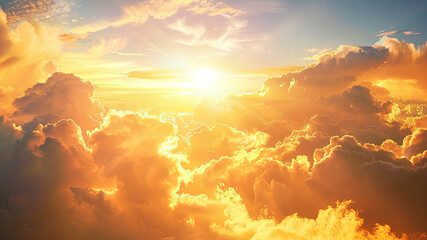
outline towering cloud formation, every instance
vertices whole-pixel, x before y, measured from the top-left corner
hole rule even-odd
[[[298,72],[267,80],[259,92],[240,96],[230,96],[215,104],[205,101],[196,108],[194,115],[166,114],[159,116],[113,110],[104,113],[104,109],[93,97],[94,86],[71,74],[55,73],[44,82],[35,84],[13,101],[14,112],[0,116],[0,238],[8,239],[190,239],[416,239],[425,236],[427,185],[427,128],[425,99],[395,99],[389,79],[418,86],[425,94],[425,48],[416,49],[410,44],[387,38],[381,46],[364,47],[344,46],[321,57],[318,62]],[[412,73],[399,73],[400,66],[411,69]]]
[[[28,119],[33,120],[23,126],[33,125],[39,123],[53,123],[61,119],[72,119],[84,130],[93,129],[102,118],[103,108],[98,101],[92,98],[94,87],[88,82],[84,83],[77,77],[72,74],[54,73],[51,77],[46,80],[46,83],[39,83],[26,90],[24,96],[16,99],[13,104],[17,110],[13,115],[13,117],[24,120]]]
[[[61,49],[61,44],[57,37],[58,33],[54,30],[42,24],[32,24],[28,22],[23,22],[18,24],[12,29],[8,29],[8,23],[6,14],[0,9],[0,97],[2,104],[0,104],[0,109],[2,112],[6,111],[15,97],[20,95],[22,91],[36,83],[45,79],[48,75],[52,73],[52,67],[44,68],[51,60],[56,58]]]

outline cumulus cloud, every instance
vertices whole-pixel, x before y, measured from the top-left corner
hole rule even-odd
[[[103,112],[103,108],[98,101],[93,98],[94,87],[88,82],[84,82],[79,78],[72,74],[54,73],[51,77],[47,79],[45,83],[39,83],[30,88],[25,91],[25,95],[14,100],[13,105],[17,109],[12,116],[21,122],[25,123],[24,128],[31,130],[34,125],[40,123],[53,123],[62,119],[72,119],[85,131],[89,129],[93,129],[101,120]]]
[[[425,173],[425,100],[400,100],[393,97],[397,89],[380,83],[385,79],[395,79],[401,86],[409,83],[404,79],[412,79],[412,84],[425,93],[424,82],[425,75],[424,66],[425,46],[418,47],[396,39],[384,38],[382,44],[370,47],[343,46],[322,56],[317,62],[297,72],[288,73],[279,78],[268,79],[257,93],[238,96],[229,96],[222,101],[214,103],[204,101],[196,108],[194,116],[195,120],[212,126],[219,122],[247,132],[264,131],[270,135],[269,140],[255,150],[245,150],[224,155],[203,165],[203,172],[194,172],[193,181],[188,184],[186,190],[195,194],[207,193],[210,197],[215,190],[210,186],[219,181],[238,190],[251,217],[256,218],[264,211],[280,221],[290,214],[297,213],[313,219],[319,210],[333,204],[337,200],[354,199],[356,208],[363,209],[361,216],[365,218],[364,225],[372,227],[377,223],[388,223],[396,229],[413,233],[426,231],[420,223],[427,221],[418,213],[425,211],[420,199],[424,199],[424,185]],[[403,187],[411,183],[411,187]]]
[[[414,167],[407,158],[401,158],[383,148],[367,144],[362,146],[353,137],[345,136],[343,138],[331,137],[331,143],[323,149],[318,149],[315,154],[317,163],[313,166],[313,173],[307,183],[313,191],[324,199],[334,200],[351,198],[364,208],[363,216],[370,222],[387,222],[398,229],[408,231],[424,231],[424,225],[419,223],[426,221],[423,216],[417,213],[425,211],[424,206],[420,201],[425,197],[425,181],[419,181],[415,179],[426,179],[426,168],[424,163]],[[420,153],[424,149],[420,149],[413,154]]]
[[[425,91],[423,76],[425,49],[387,37],[380,45],[368,47],[344,46],[322,56],[316,63],[277,78],[268,79],[259,91],[238,96],[228,96],[214,103],[204,100],[192,114],[163,114],[156,116],[145,113],[104,109],[93,97],[94,86],[71,74],[55,73],[45,81],[28,88],[13,101],[14,113],[2,112],[0,123],[0,237],[6,239],[44,239],[48,236],[55,239],[138,239],[142,237],[149,239],[309,239],[396,239],[421,238],[425,232],[427,187],[427,107],[424,99],[397,99],[393,97],[393,89],[376,82],[387,78],[412,79],[414,85]],[[7,95],[8,88],[2,85],[2,95]],[[400,73],[404,69],[412,69],[412,73]],[[4,39],[7,52],[9,40]]]
[[[214,182],[220,182],[237,189],[250,216],[255,219],[265,215],[272,217],[280,222],[295,212],[305,217],[314,218],[320,209],[333,204],[336,200],[354,199],[356,208],[364,210],[360,214],[365,220],[366,226],[375,227],[375,223],[390,224],[397,230],[411,232],[423,232],[424,228],[422,223],[426,220],[418,213],[425,211],[423,202],[425,191],[424,181],[415,179],[426,179],[425,170],[425,160],[420,161],[415,166],[406,158],[395,154],[387,148],[370,144],[361,145],[353,137],[345,136],[341,138],[332,137],[329,144],[314,151],[314,163],[313,167],[306,157],[297,157],[291,161],[287,159],[280,159],[280,154],[284,151],[293,152],[292,146],[276,146],[277,150],[271,149],[262,149],[252,150],[245,153],[240,152],[230,157],[222,157],[217,160],[212,160],[202,168],[203,172],[195,172],[191,183],[183,190],[193,194],[204,193],[211,197],[215,192]],[[426,149],[422,148],[412,154],[422,153]]]
[[[342,46],[335,50],[321,56],[317,62],[296,73],[289,73],[284,75],[280,78],[275,78],[269,79],[264,83],[263,92],[268,95],[275,96],[280,95],[309,96],[324,96],[340,92],[352,85],[366,82],[370,82],[378,86],[386,88],[392,95],[398,92],[395,86],[388,86],[385,80],[390,79],[396,80],[396,85],[407,80],[412,80],[414,85],[421,87],[425,91],[425,82],[423,77],[425,74],[423,70],[426,66],[425,56],[427,48],[423,45],[417,48],[412,44],[392,38],[383,37],[381,44],[368,47]],[[405,84],[410,84],[411,82],[406,81]]]
[[[372,131],[388,128],[386,136],[392,134],[404,121],[394,122],[393,104],[396,100],[390,97],[397,95],[401,97],[414,97],[401,91],[402,86],[408,87],[408,94],[414,89],[421,92],[416,97],[422,98],[425,88],[424,74],[425,63],[424,59],[425,47],[417,48],[413,45],[396,39],[385,38],[383,44],[369,47],[342,46],[336,50],[320,58],[318,62],[307,66],[300,71],[288,73],[280,77],[270,78],[265,81],[262,89],[256,93],[239,96],[229,96],[224,101],[213,104],[206,101],[200,104],[195,111],[195,120],[210,124],[221,122],[242,129],[264,129],[268,123],[279,120],[288,122],[293,128],[301,128],[305,120],[317,114],[324,114],[332,117],[355,130]],[[400,136],[396,141],[401,141],[404,136]],[[374,143],[380,144],[379,140]],[[393,82],[388,81],[393,78]]]
[[[178,183],[179,173],[175,159],[162,155],[161,146],[175,132],[173,125],[156,118],[133,113],[110,112],[99,127],[91,133],[86,144],[80,129],[73,120],[61,120],[53,124],[38,125],[35,130],[23,136],[20,129],[3,120],[1,135],[3,142],[2,154],[7,154],[8,158],[2,161],[3,178],[1,191],[2,201],[2,218],[2,237],[10,237],[42,239],[47,235],[59,238],[72,238],[79,236],[88,239],[104,235],[97,228],[112,224],[117,226],[106,234],[107,239],[114,239],[131,236],[135,238],[134,232],[120,234],[120,230],[126,232],[135,227],[140,228],[136,233],[147,236],[167,236],[178,231],[176,224],[164,227],[164,222],[174,218],[169,206],[169,199],[174,188]],[[83,226],[77,223],[85,219],[87,226]],[[11,148],[8,144],[14,144],[15,151],[10,152]],[[119,226],[122,220],[126,220],[126,225]],[[138,213],[136,217],[132,217],[133,213]],[[77,232],[65,230],[67,228]],[[7,232],[4,227],[10,228]],[[145,193],[140,192],[143,188]],[[155,219],[156,214],[160,217]],[[64,230],[55,231],[59,228]]]
[[[309,66],[297,73],[289,73],[284,75],[280,78],[275,78],[267,80],[264,84],[264,90],[267,91],[266,94],[284,94],[288,93],[291,95],[322,96],[339,92],[347,88],[356,82],[359,75],[365,72],[376,68],[382,64],[386,59],[389,53],[388,49],[382,46],[364,47],[342,46],[329,54],[323,55],[317,63]]]
[[[61,48],[61,44],[55,36],[58,31],[45,25],[26,22],[21,22],[13,28],[9,29],[6,13],[0,10],[0,84],[2,92],[7,91],[6,98],[2,99],[3,105],[10,105],[11,101],[24,90],[36,83],[45,79],[51,72],[46,71],[46,67],[52,60],[57,58]],[[7,106],[3,106],[3,111],[7,110]]]
[[[90,184],[96,175],[93,163],[82,139],[80,128],[71,120],[62,120],[54,124],[49,124],[45,126],[39,125],[36,130],[14,141],[11,154],[5,159],[2,165],[2,176],[5,180],[2,185],[2,195],[7,200],[3,200],[3,209],[1,215],[2,223],[1,238],[15,238],[24,239],[31,236],[37,239],[43,238],[47,234],[58,236],[54,229],[66,221],[65,210],[72,205],[71,195],[68,190],[69,186],[84,184]]]

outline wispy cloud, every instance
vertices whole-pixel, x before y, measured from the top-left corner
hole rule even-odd
[[[258,76],[265,77],[280,76],[287,73],[292,72],[296,72],[301,70],[305,68],[305,66],[286,66],[282,67],[271,67],[259,69],[245,69],[235,70],[231,72],[234,74],[238,74],[248,76]]]
[[[229,6],[223,2],[216,2],[204,0],[200,0],[198,4],[196,4],[187,10],[189,11],[198,14],[207,14],[210,16],[223,15],[227,15],[234,16],[238,15],[242,12],[238,10]]]
[[[110,37],[112,38],[99,37],[94,44],[88,51],[91,54],[100,56],[110,52],[116,52],[122,49],[127,45],[127,41],[125,38],[121,37]]]
[[[310,49],[305,49],[305,52],[312,54],[315,54],[312,56],[303,58],[303,60],[317,60],[324,55],[329,53],[333,49],[329,48],[321,48],[323,49],[317,48],[308,48]]]
[[[321,53],[326,52],[331,50],[331,48],[321,48],[323,49],[317,48],[308,48],[310,49],[305,49],[305,52],[310,53]]]
[[[127,73],[127,77],[133,78],[150,79],[152,80],[157,79],[166,79],[177,78],[182,76],[182,71],[168,70],[159,70],[153,71],[148,70],[146,71],[134,71]]]
[[[151,17],[154,19],[166,19],[176,14],[180,9],[185,8],[190,12],[194,14],[208,14],[209,16],[224,15],[232,16],[237,15],[239,11],[222,2],[218,2],[212,3],[205,0],[163,0],[159,1],[151,0],[150,1],[140,2],[127,6],[122,9],[123,13],[122,17],[116,20],[103,20],[87,24],[88,25],[79,26],[73,29],[73,32],[78,33],[96,32],[111,27],[118,27],[130,23],[143,24]]]
[[[395,30],[391,30],[389,31],[381,31],[375,35],[378,36],[387,36],[400,35],[398,34],[405,35],[418,35],[422,33],[410,30],[399,30],[401,31]]]
[[[213,27],[208,27],[204,25],[189,25],[185,19],[180,19],[173,23],[168,25],[169,28],[186,36],[175,41],[188,46],[206,46],[225,51],[232,51],[243,48],[241,47],[245,43],[268,39],[266,35],[256,35],[244,34],[243,29],[247,27],[247,22],[248,21],[231,16],[224,16],[225,20],[222,25],[218,23]]]
[[[281,1],[268,0],[265,0],[261,1],[252,1],[245,3],[245,8],[246,9],[242,10],[243,14],[249,14],[270,13],[282,13],[286,10],[284,3]]]
[[[112,53],[123,56],[147,56],[147,54],[139,53],[123,52],[115,51],[111,51],[111,53]]]
[[[403,31],[403,34],[408,35],[417,35],[421,34],[421,32],[409,31]]]

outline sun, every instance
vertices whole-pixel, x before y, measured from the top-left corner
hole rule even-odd
[[[217,70],[211,69],[197,69],[199,70],[190,71],[188,75],[191,80],[191,87],[198,88],[208,88],[213,86],[219,74]]]

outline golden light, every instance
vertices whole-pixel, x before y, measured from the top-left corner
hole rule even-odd
[[[191,80],[190,84],[191,86],[189,87],[200,88],[207,88],[212,86],[219,75],[218,71],[217,71],[213,69],[198,69],[200,70],[196,70],[189,72],[188,76]]]
[[[111,190],[109,190],[105,188],[90,188],[93,190],[97,192],[102,192],[106,194],[107,195],[111,195],[117,192],[118,191],[117,187],[115,187]]]

